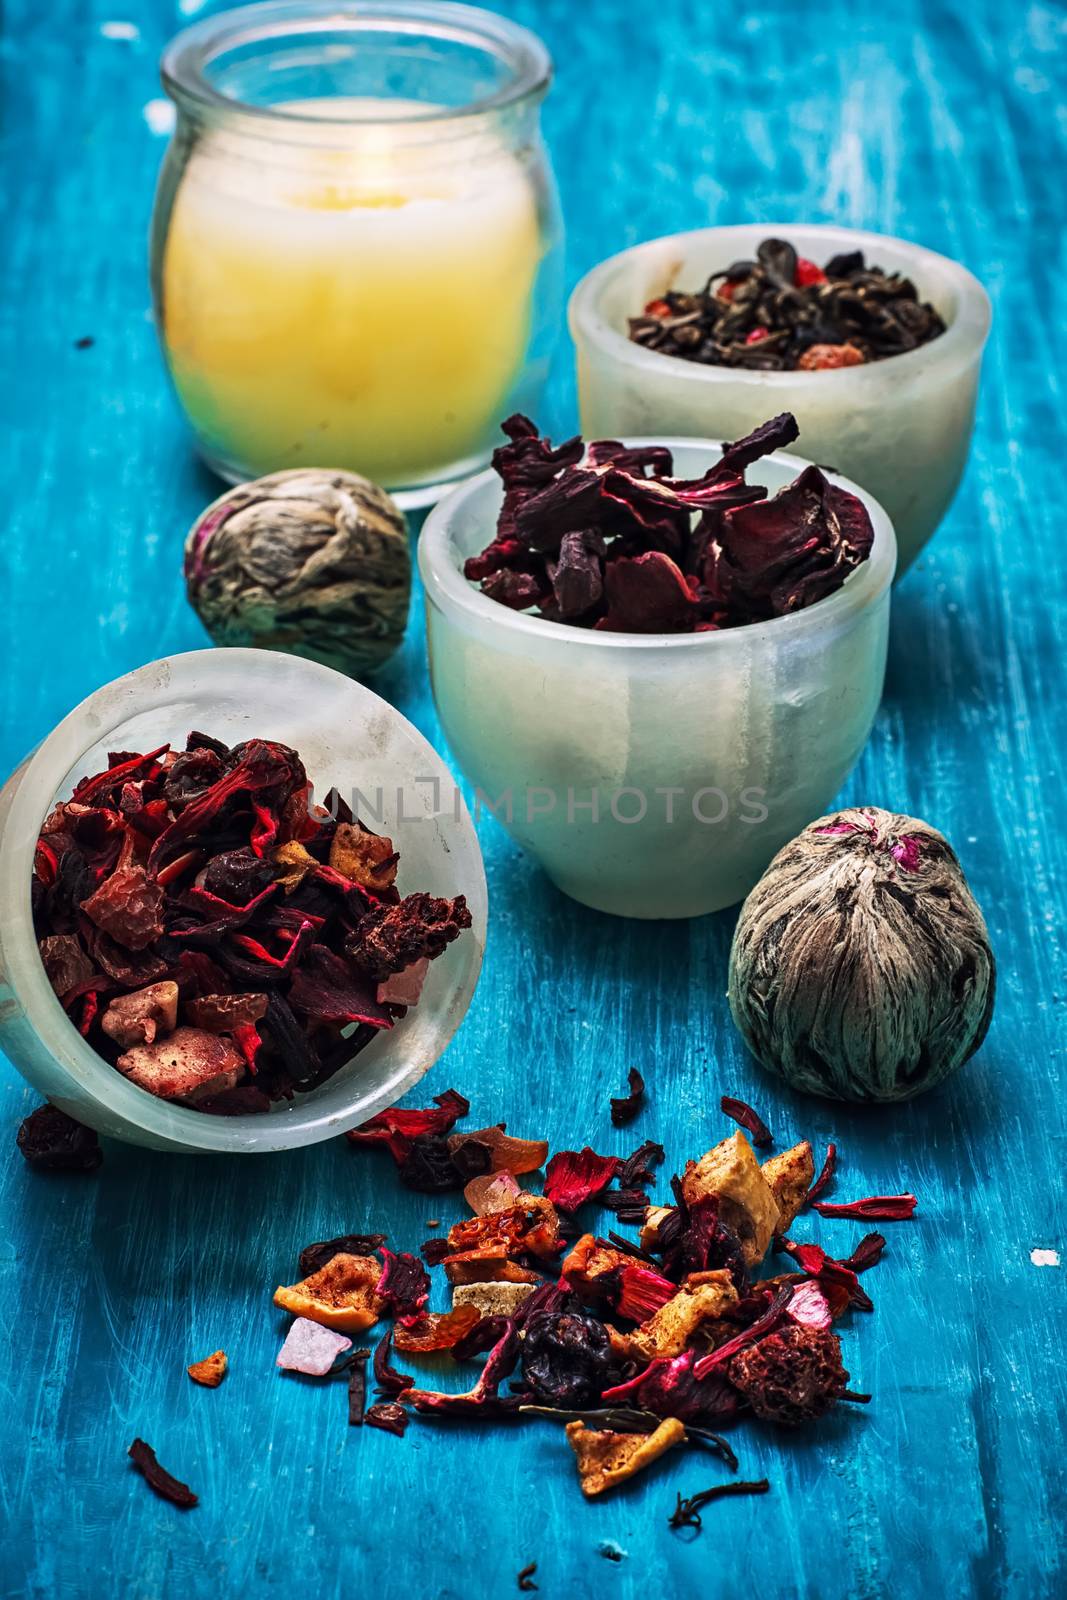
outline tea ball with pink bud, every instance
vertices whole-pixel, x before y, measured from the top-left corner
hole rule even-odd
[[[358,678],[373,674],[399,646],[405,632],[411,588],[411,564],[405,519],[389,495],[370,480],[348,471],[307,468],[273,473],[230,490],[204,512],[187,535],[184,570],[188,597],[215,644],[257,646],[305,656]]]
[[[756,1058],[798,1090],[850,1101],[900,1101],[931,1089],[968,1060],[983,1042],[992,1016],[995,990],[995,963],[986,926],[954,851],[941,833],[918,819],[864,806],[820,818],[779,851],[742,907],[730,955],[729,1001],[736,1024]]]

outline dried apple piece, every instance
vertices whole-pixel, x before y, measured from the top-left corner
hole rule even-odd
[[[161,1098],[193,1103],[234,1087],[244,1074],[245,1060],[229,1039],[183,1025],[164,1039],[134,1047],[118,1057],[116,1066],[132,1082]]]
[[[449,1281],[453,1284],[485,1282],[509,1282],[535,1285],[541,1281],[536,1273],[510,1260],[505,1253],[503,1245],[490,1245],[445,1256],[442,1261]]]
[[[720,1269],[690,1275],[675,1295],[661,1307],[635,1331],[631,1343],[647,1358],[679,1356],[698,1331],[720,1332],[723,1339],[736,1330],[721,1322],[724,1315],[739,1299],[728,1270]]]
[[[548,1141],[519,1139],[509,1136],[499,1125],[454,1135],[448,1141],[453,1157],[459,1147],[469,1142],[477,1143],[488,1150],[490,1159],[489,1173],[506,1171],[516,1176],[540,1169],[547,1157],[549,1148]]]
[[[220,1349],[203,1359],[188,1366],[187,1371],[191,1379],[203,1387],[216,1388],[220,1385],[228,1370],[228,1359],[226,1353]]]
[[[693,1206],[710,1196],[716,1196],[719,1218],[738,1237],[746,1266],[751,1269],[760,1263],[779,1224],[780,1208],[745,1135],[739,1131],[711,1149],[697,1162],[689,1162],[682,1178],[682,1194],[687,1205]]]
[[[298,1316],[343,1332],[360,1332],[378,1321],[384,1309],[384,1302],[376,1291],[383,1270],[375,1257],[357,1256],[342,1252],[335,1255],[320,1269],[292,1286],[279,1286],[273,1295],[274,1303]]]
[[[101,1026],[104,1032],[125,1050],[143,1044],[152,1045],[158,1036],[171,1034],[176,1026],[179,995],[178,985],[171,981],[162,981],[131,993],[119,995],[112,999],[101,1019]]]
[[[761,1170],[779,1205],[780,1215],[775,1230],[780,1233],[786,1232],[807,1198],[814,1176],[814,1158],[810,1141],[805,1140],[762,1163]]]
[[[373,891],[393,886],[396,878],[398,855],[390,838],[374,834],[358,823],[351,824],[339,822],[335,830],[329,853],[329,866],[344,877]]]
[[[600,1495],[630,1478],[657,1459],[669,1449],[685,1440],[685,1427],[677,1418],[669,1418],[660,1423],[651,1434],[639,1434],[592,1430],[579,1420],[568,1423],[565,1432],[576,1457],[580,1483],[583,1493],[589,1497]]]

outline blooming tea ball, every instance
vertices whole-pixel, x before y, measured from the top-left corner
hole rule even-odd
[[[780,850],[742,907],[730,956],[729,999],[734,1020],[757,1059],[797,1089],[842,1100],[886,1102],[908,1099],[940,1083],[976,1051],[987,1033],[994,1005],[995,964],[985,924],[953,850],[941,833],[918,819],[867,806],[822,817]]]
[[[372,673],[386,661],[402,640],[407,620],[411,583],[411,565],[405,518],[388,494],[368,479],[342,470],[303,469],[273,473],[230,490],[204,512],[190,531],[184,551],[187,595],[216,645],[272,648],[319,661],[357,678]]]

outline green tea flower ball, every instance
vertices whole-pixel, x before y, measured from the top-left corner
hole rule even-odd
[[[729,967],[729,1001],[735,1022],[757,1059],[796,1089],[837,1099],[886,1102],[908,1099],[935,1086],[970,1058],[984,1040],[994,1007],[995,963],[984,921],[955,854],[942,834],[920,820],[865,806],[818,819],[779,852],[744,903],[734,936]]]
[[[365,477],[341,470],[303,469],[273,473],[230,490],[204,512],[188,535],[184,554],[187,595],[216,645],[265,647],[313,659],[357,678],[373,674],[399,646],[406,628],[411,588],[411,564],[405,518],[388,494]]]

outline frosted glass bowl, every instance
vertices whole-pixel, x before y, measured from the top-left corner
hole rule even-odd
[[[627,250],[598,265],[576,287],[569,306],[570,329],[576,346],[582,430],[588,439],[634,434],[682,434],[734,440],[782,410],[794,412],[799,424],[798,454],[847,475],[874,495],[893,521],[899,548],[898,577],[911,565],[946,513],[962,477],[972,433],[981,358],[991,320],[990,302],[980,283],[958,263],[924,248],[890,237],[834,226],[762,224],[704,229],[663,237]],[[699,365],[642,348],[627,337],[628,318],[670,288],[695,289],[736,260],[753,258],[760,240],[769,236],[783,237],[820,266],[835,253],[863,249],[870,264],[906,273],[947,322],[947,333],[914,351],[864,366],[817,372],[753,372]]]
[[[576,629],[510,610],[480,593],[462,574],[463,561],[491,538],[503,494],[499,479],[490,471],[451,493],[427,518],[417,551],[426,594],[431,681],[442,725],[458,765],[475,788],[477,807],[490,809],[566,894],[601,911],[642,918],[689,918],[742,900],[780,846],[826,809],[866,742],[883,686],[895,544],[892,524],[874,499],[844,479],[833,479],[865,501],[876,531],[872,554],[836,594],[792,616],[717,633],[640,635]],[[722,454],[711,441],[628,439],[631,444],[666,443],[673,449],[677,476],[698,477]],[[807,464],[780,452],[751,466],[747,479],[776,492]]]
[[[297,1147],[338,1135],[398,1100],[438,1059],[466,1012],[479,972],[484,948],[487,896],[480,847],[447,767],[413,726],[375,693],[327,667],[291,656],[247,648],[195,651],[152,663],[104,686],[70,713],[8,780],[0,794],[0,1047],[26,1079],[55,1105],[99,1131],[140,1145],[187,1152],[265,1152]],[[31,862],[41,823],[56,799],[67,797],[80,777],[105,767],[108,750],[147,750],[167,741],[182,741],[193,728],[234,743],[254,736],[280,740],[299,751],[320,800],[334,784],[346,798],[358,791],[364,821],[392,835],[401,856],[398,887],[448,896],[466,894],[474,925],[432,963],[420,1001],[390,1032],[382,1033],[323,1086],[263,1113],[229,1117],[201,1113],[157,1098],[126,1080],[79,1035],[51,989],[37,950],[30,913]],[[381,816],[373,815],[381,792]]]

